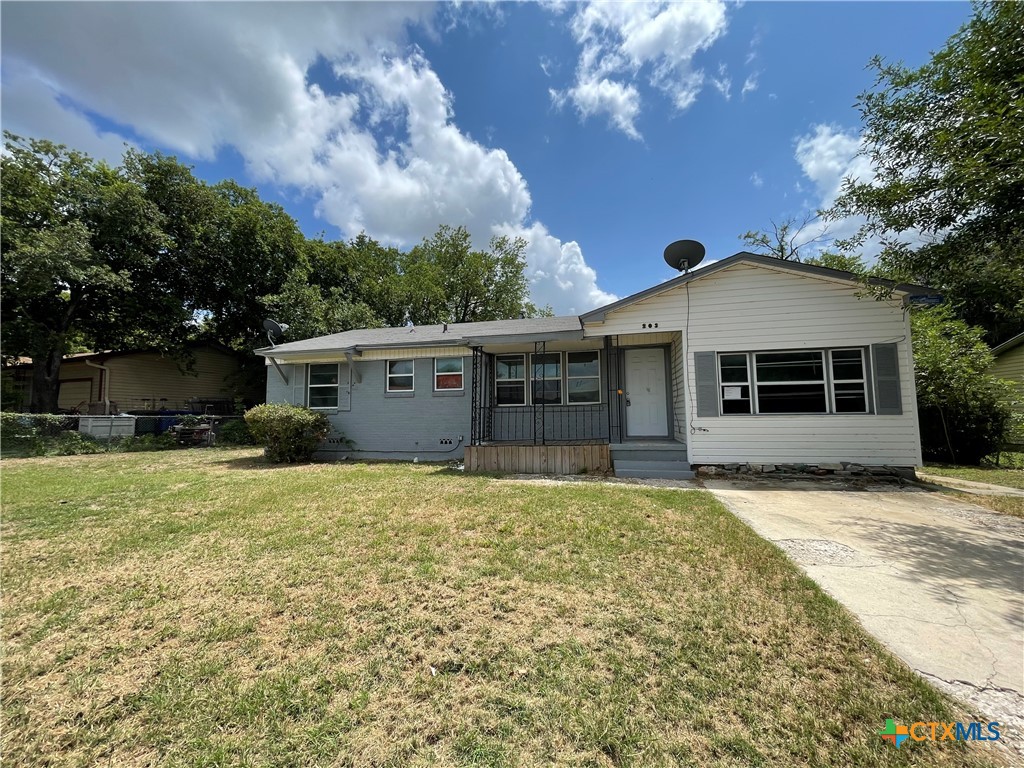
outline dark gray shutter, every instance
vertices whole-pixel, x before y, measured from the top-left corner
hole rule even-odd
[[[697,417],[719,417],[717,358],[716,352],[694,352],[694,359],[697,405]]]
[[[902,415],[902,399],[900,378],[898,344],[894,343],[872,344],[872,365],[876,398],[875,403],[875,412],[880,415]]]

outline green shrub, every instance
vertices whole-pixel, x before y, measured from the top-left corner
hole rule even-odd
[[[245,418],[256,444],[264,446],[266,458],[274,463],[291,463],[311,460],[320,443],[326,438],[330,431],[330,423],[324,414],[299,406],[279,404],[266,404],[256,406],[245,413]]]
[[[166,433],[159,435],[148,434],[122,438],[111,442],[107,449],[112,452],[135,452],[154,451],[175,449],[181,447],[171,434]]]
[[[914,312],[911,318],[922,452],[926,460],[976,465],[986,456],[998,450],[1005,438],[1011,420],[1010,391],[1006,383],[995,378],[986,372],[994,359],[982,338],[984,331],[955,318],[946,306]]]
[[[77,431],[77,418],[61,415],[12,413],[4,412],[0,414],[0,432],[5,439],[19,439],[42,437],[55,437],[65,431]]]
[[[221,427],[218,433],[218,441],[225,444],[236,445],[255,445],[256,443],[248,424],[244,419],[232,419],[225,422]]]

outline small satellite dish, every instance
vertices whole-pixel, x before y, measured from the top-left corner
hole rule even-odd
[[[706,251],[704,245],[695,240],[684,239],[676,241],[667,246],[664,251],[664,259],[669,266],[678,271],[687,271],[698,265],[704,258]]]
[[[274,345],[275,340],[281,338],[288,329],[289,325],[282,323],[278,323],[272,319],[269,318],[264,320],[263,324],[263,328],[267,331],[267,335],[272,348]]]

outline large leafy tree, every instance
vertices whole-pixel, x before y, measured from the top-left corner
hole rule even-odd
[[[985,327],[990,344],[1024,331],[1024,84],[1024,2],[975,3],[972,19],[925,65],[915,70],[877,58],[870,64],[877,74],[876,86],[859,97],[865,154],[871,159],[874,179],[847,179],[829,217],[861,216],[865,220],[857,235],[845,244],[850,251],[870,237],[882,241],[884,248],[878,262],[888,274],[941,288],[958,315],[971,324]]]
[[[526,263],[524,255],[527,244],[523,238],[493,237],[487,251],[473,250],[470,235],[464,227],[441,226],[436,233],[412,249],[401,261],[405,296],[410,318],[419,325],[446,322],[468,322],[514,318],[523,313],[534,314],[538,311],[528,300],[528,284],[525,274]]]
[[[114,169],[83,154],[45,140],[26,140],[5,132],[5,151],[0,160],[3,183],[0,189],[0,230],[3,336],[3,356],[29,355],[34,359],[31,411],[56,411],[62,357],[78,344],[99,348],[127,345],[169,347],[181,344],[189,329],[190,317],[169,278],[171,273],[166,265],[167,245],[161,213],[119,169]]]
[[[173,266],[181,297],[188,310],[202,322],[197,335],[218,341],[246,353],[258,342],[266,310],[261,297],[277,292],[296,267],[301,266],[304,240],[295,221],[280,206],[262,201],[256,191],[226,180],[212,185],[196,178],[189,167],[166,155],[129,152],[124,160],[127,174],[143,191],[144,196],[160,211],[168,241],[165,263]]]

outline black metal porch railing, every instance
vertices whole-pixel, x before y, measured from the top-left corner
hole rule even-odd
[[[605,404],[581,405],[544,405],[538,404],[529,406],[486,406],[484,416],[489,425],[487,442],[503,442],[540,445],[556,443],[608,443],[607,408]]]
[[[495,381],[494,356],[478,348],[473,348],[471,400],[471,446],[492,443],[514,443],[528,445],[565,444],[606,444],[621,433],[618,390],[619,383],[617,350],[607,338],[602,356],[604,393],[601,404],[549,404],[541,402],[519,406],[499,406],[494,403]],[[543,354],[546,350],[545,342],[535,342],[534,354]]]

